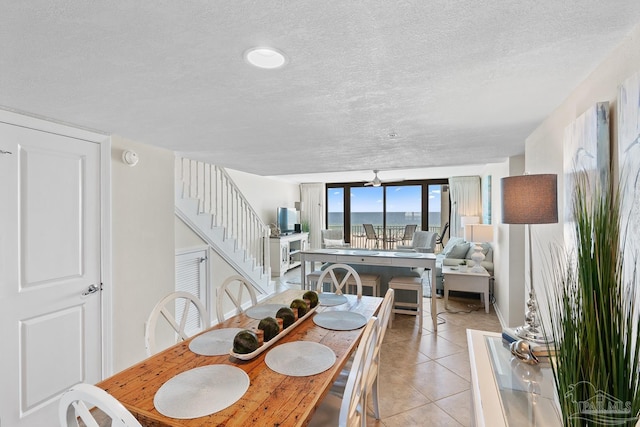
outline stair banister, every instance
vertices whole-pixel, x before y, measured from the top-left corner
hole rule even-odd
[[[270,276],[270,258],[268,241],[270,232],[269,228],[260,218],[224,168],[191,159],[176,157],[176,177],[180,186],[177,190],[183,198],[198,199],[198,213],[211,215],[211,227],[221,227],[224,231],[224,240],[233,239],[236,249],[244,251],[244,259],[251,259],[255,268],[260,268],[263,275]]]

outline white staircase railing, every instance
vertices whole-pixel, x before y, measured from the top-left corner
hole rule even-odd
[[[177,182],[182,184],[182,188],[175,189],[182,192],[181,197],[185,199],[198,199],[198,214],[211,214],[211,227],[219,227],[223,229],[223,239],[235,241],[235,251],[244,251],[245,257],[253,260],[255,268],[261,269],[262,274],[270,279],[269,228],[262,221],[225,170],[221,167],[190,159],[176,157],[176,163],[175,167]]]

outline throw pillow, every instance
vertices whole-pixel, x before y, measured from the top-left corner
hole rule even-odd
[[[464,259],[466,255],[469,250],[470,244],[468,243],[458,243],[446,256],[446,258],[451,258]]]
[[[447,257],[449,253],[455,246],[464,241],[464,239],[459,237],[451,237],[447,242],[443,249],[441,253],[446,257]]]
[[[324,239],[324,244],[326,247],[337,246],[344,246],[344,240],[340,239],[335,240],[333,239]]]

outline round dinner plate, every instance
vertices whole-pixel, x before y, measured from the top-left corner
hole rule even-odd
[[[168,417],[179,419],[191,419],[206,416],[222,410],[230,406],[241,398],[248,389],[250,382],[248,375],[241,369],[230,365],[207,365],[183,372],[170,379],[159,388],[154,397],[154,406],[159,413]]]
[[[367,320],[364,316],[358,313],[346,311],[325,311],[327,312],[317,313],[313,318],[313,323],[326,329],[343,331],[359,329],[366,324]]]
[[[325,371],[335,364],[336,356],[332,349],[324,345],[315,342],[305,341],[296,341],[277,346],[268,352],[265,358],[265,362],[270,369],[279,373],[290,376],[308,376],[318,374]]]
[[[251,307],[244,312],[249,317],[259,320],[263,319],[267,317],[275,317],[275,316],[280,308],[287,307],[287,305],[283,304],[260,304]]]
[[[343,304],[347,302],[347,298],[343,295],[338,295],[334,293],[323,293],[325,292],[319,294],[318,299],[319,297],[319,304],[322,306],[335,306]]]
[[[244,329],[238,328],[224,328],[210,331],[197,336],[189,344],[189,349],[193,352],[200,355],[208,356],[223,355],[228,354],[229,348],[233,346],[233,341],[237,333]]]

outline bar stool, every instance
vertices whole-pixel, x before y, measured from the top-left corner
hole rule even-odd
[[[417,303],[406,302],[398,301],[396,297],[392,311],[394,317],[395,313],[413,315],[418,316],[419,320],[419,332],[422,333],[423,315],[423,289],[421,277],[405,276],[395,276],[389,281],[388,286],[390,289],[415,291],[417,294]],[[392,325],[392,318],[388,324]]]
[[[377,274],[360,274],[361,284],[362,282],[362,287],[372,287],[372,296],[378,297],[380,293],[380,276]],[[353,276],[352,276],[347,279],[347,288],[351,293],[351,287],[356,286],[356,282]]]

